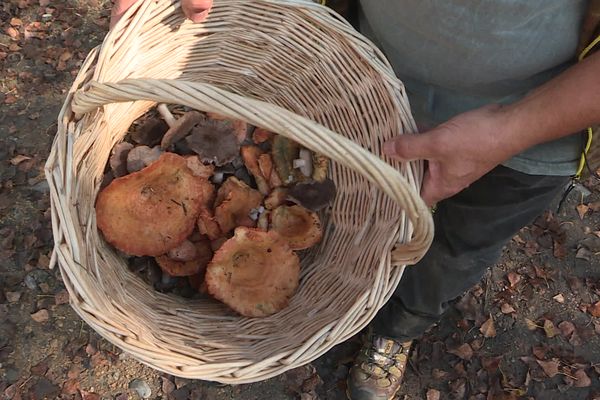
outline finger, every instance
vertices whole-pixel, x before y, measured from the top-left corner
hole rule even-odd
[[[111,30],[116,24],[120,20],[124,14],[137,0],[117,0],[111,10],[111,15],[110,26]]]
[[[432,135],[428,133],[422,134],[404,134],[384,143],[383,150],[384,154],[401,161],[411,161],[419,159],[431,159],[433,155],[432,151],[435,147],[435,143],[432,143],[433,139]]]
[[[185,0],[182,2],[182,6],[185,16],[191,20],[196,23],[201,22],[207,17],[209,11],[212,6],[213,2],[212,0]]]

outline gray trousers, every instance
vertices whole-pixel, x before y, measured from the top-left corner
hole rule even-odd
[[[546,209],[552,201],[567,185],[569,177],[528,175],[506,167],[499,166],[458,194],[439,203],[434,216],[435,234],[432,246],[426,255],[417,265],[408,267],[394,295],[374,319],[371,325],[375,334],[403,340],[419,338],[432,324],[437,322],[453,300],[480,281],[488,267],[497,262],[506,243],[523,227],[530,223]]]

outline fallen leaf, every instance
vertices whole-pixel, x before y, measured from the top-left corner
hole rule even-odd
[[[538,325],[533,321],[529,319],[525,318],[525,322],[528,330],[533,331],[537,329],[538,327]]]
[[[13,17],[10,21],[10,25],[14,27],[17,26],[21,26],[22,24],[22,20],[18,18]]]
[[[26,156],[22,155],[18,155],[16,156],[10,160],[10,163],[15,166],[23,162],[31,159],[31,157]]]
[[[546,348],[545,348],[541,346],[536,346],[532,348],[532,352],[534,356],[538,359],[542,360],[546,358]]]
[[[437,380],[444,380],[448,377],[449,373],[443,370],[437,369],[438,368],[434,368],[432,371],[432,377]]]
[[[426,400],[439,400],[441,395],[440,391],[439,391],[435,389],[428,389],[426,395]]]
[[[82,390],[80,390],[80,394],[83,400],[101,400],[100,395],[97,394],[93,392],[89,392]]]
[[[582,246],[577,251],[575,257],[578,259],[582,259],[588,261],[590,261],[594,254],[588,249],[587,248]]]
[[[587,307],[587,312],[593,316],[594,317],[600,317],[600,301],[599,301],[594,304],[594,305]]]
[[[521,275],[518,274],[512,271],[507,274],[507,278],[510,284],[510,287],[514,287],[515,286],[519,283],[521,279]]]
[[[549,361],[536,360],[536,361],[541,367],[546,375],[551,378],[558,374],[559,371],[558,368],[560,364],[558,360],[557,359],[553,359]]]
[[[553,243],[553,254],[556,258],[560,259],[564,258],[567,254],[567,250],[565,244],[554,240]]]
[[[588,376],[583,369],[579,369],[572,375],[577,379],[574,383],[575,388],[576,387],[587,387],[591,386],[591,380]]]
[[[573,323],[569,321],[561,321],[563,322],[559,323],[558,327],[563,337],[568,339],[575,330],[575,327]]]
[[[21,297],[21,292],[7,292],[6,291],[5,296],[9,303],[13,303],[18,302]]]
[[[468,360],[467,361],[471,359],[473,355],[473,351],[471,347],[468,343],[465,343],[455,349],[449,350],[448,349],[448,353],[453,354],[464,360]]]
[[[62,394],[72,396],[78,393],[79,389],[79,381],[76,379],[68,379],[68,380],[64,382],[62,389]]]
[[[596,231],[593,231],[593,234],[598,237],[600,238],[600,230]]]
[[[581,220],[583,220],[585,215],[588,211],[589,210],[589,206],[584,204],[581,204],[576,207],[578,213]]]
[[[35,313],[31,314],[31,318],[36,322],[41,323],[46,322],[49,318],[49,314],[47,310],[45,309],[41,309]]]
[[[588,206],[592,211],[596,212],[600,211],[600,201],[594,201],[596,202],[589,203]]]
[[[552,321],[546,319],[544,322],[543,328],[547,337],[550,338],[556,336],[556,332],[555,327]]]
[[[485,322],[483,324],[480,328],[480,332],[482,333],[484,337],[488,338],[497,336],[496,335],[496,331],[493,320],[490,315],[490,318]]]
[[[508,314],[515,313],[516,311],[512,306],[507,303],[503,303],[501,307],[501,312],[504,314]]]
[[[557,302],[563,304],[565,300],[563,295],[560,293],[553,297],[553,299]]]
[[[461,399],[465,397],[466,389],[466,380],[463,378],[461,378],[451,382],[450,381],[448,385],[451,391],[451,394],[456,398],[457,398]]]

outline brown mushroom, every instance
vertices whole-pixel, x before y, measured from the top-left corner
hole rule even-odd
[[[203,273],[212,258],[213,254],[209,240],[204,240],[194,243],[196,257],[188,261],[179,261],[174,259],[168,255],[164,255],[156,257],[156,261],[163,271],[171,276],[178,277],[189,276]]]
[[[326,178],[321,182],[315,181],[299,183],[290,188],[287,193],[290,200],[312,211],[318,211],[328,206],[333,200],[335,198],[337,189],[335,183],[330,179]]]
[[[290,247],[294,250],[301,250],[311,247],[320,241],[322,237],[322,233],[320,220],[317,214],[301,206],[296,205],[292,206],[281,206],[272,211],[270,217],[271,222],[270,226],[270,230],[278,233],[281,237],[287,241]]]
[[[277,233],[240,227],[235,230],[235,236],[228,240],[215,254],[207,269],[205,279],[209,293],[218,300],[224,303],[243,316],[252,317],[264,317],[275,313],[285,308],[298,287],[299,282],[300,262],[298,257]]]
[[[147,146],[137,146],[132,149],[128,152],[127,159],[127,171],[131,173],[139,171],[159,159],[159,158],[163,152],[161,150],[159,146],[151,148]]]
[[[274,134],[273,133],[262,128],[256,128],[252,134],[252,138],[254,143],[259,144],[266,142],[269,140],[271,140]]]
[[[219,189],[215,202],[215,218],[222,232],[226,233],[238,226],[252,227],[256,225],[256,221],[250,217],[252,211],[259,208],[263,199],[263,195],[234,177],[230,177]]]
[[[255,179],[257,185],[260,192],[264,195],[268,194],[270,191],[270,187],[267,181],[270,178],[263,176],[259,163],[259,159],[263,153],[261,149],[256,146],[242,146],[241,151],[242,158],[245,166],[248,171],[252,174]]]
[[[220,238],[223,234],[213,214],[210,209],[203,207],[199,214],[197,224],[199,232],[204,235],[208,236],[210,240],[214,240]]]
[[[185,158],[172,153],[164,153],[157,161],[140,171],[114,180],[99,193],[96,204],[96,214],[97,224],[107,241],[118,249],[130,255],[145,256],[158,256],[164,254],[181,243],[192,233],[198,216],[206,201],[207,194],[215,190],[207,180],[194,176],[187,166]]]
[[[184,114],[173,123],[163,137],[160,145],[163,150],[167,149],[174,143],[182,139],[189,134],[194,126],[203,121],[203,115],[196,111],[189,111]]]
[[[275,168],[280,178],[284,185],[290,184],[296,181],[298,177],[296,176],[302,174],[297,174],[293,167],[294,160],[298,158],[299,153],[299,149],[297,144],[283,136],[277,135],[272,139],[272,147],[271,154]]]
[[[238,143],[242,143],[246,139],[248,132],[248,125],[245,121],[230,119],[219,114],[210,112],[205,113],[210,119],[218,121],[222,121],[228,124],[231,124],[233,132],[237,139]]]
[[[127,165],[127,160],[129,152],[135,147],[131,143],[125,142],[120,142],[113,147],[109,160],[109,164],[111,169],[113,173],[113,177],[117,177],[116,178],[124,176],[128,174]]]
[[[272,210],[282,205],[286,202],[288,195],[288,190],[284,188],[276,188],[268,195],[264,202],[266,210]]]
[[[329,167],[329,159],[323,155],[314,152],[313,157],[313,166],[312,179],[318,182],[323,182],[327,178]]]
[[[210,164],[206,165],[202,163],[197,155],[191,155],[186,157],[187,165],[190,169],[194,175],[203,178],[208,179],[213,176],[215,169],[214,165]]]
[[[233,123],[227,120],[204,119],[201,123],[197,124],[192,130],[192,133],[185,138],[190,149],[200,156],[201,162],[212,163],[219,167],[232,161],[239,155],[240,149]]]
[[[266,210],[262,213],[261,213],[258,219],[257,224],[257,228],[262,230],[267,231],[269,227],[269,222],[271,210]]]

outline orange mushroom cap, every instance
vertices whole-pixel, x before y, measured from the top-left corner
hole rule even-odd
[[[234,177],[230,177],[218,190],[215,202],[215,218],[224,233],[228,232],[239,226],[252,227],[256,225],[256,221],[249,216],[253,209],[258,209],[261,205],[263,199],[263,195],[250,187],[243,182]]]
[[[207,269],[205,279],[209,293],[217,299],[226,304],[239,314],[250,317],[264,317],[275,313],[285,308],[299,285],[300,262],[298,257],[278,234],[239,226],[235,231],[234,237],[228,240],[215,254]]]
[[[271,212],[271,222],[270,229],[278,233],[281,237],[287,241],[290,247],[294,250],[301,250],[311,247],[320,241],[322,237],[322,233],[320,220],[317,214],[301,206],[295,205],[290,207],[286,206],[280,206]]]
[[[155,258],[162,270],[172,276],[179,277],[189,276],[204,273],[205,270],[213,255],[210,243],[208,240],[202,240],[193,244],[196,248],[196,258],[189,261],[178,261],[171,258],[167,255],[163,255]]]
[[[99,193],[96,204],[97,225],[108,242],[120,250],[130,255],[143,256],[158,256],[164,254],[184,241],[193,231],[196,220],[208,193],[215,190],[206,179],[194,176],[186,164],[185,158],[172,153],[165,153],[157,161],[140,171],[114,180]]]

